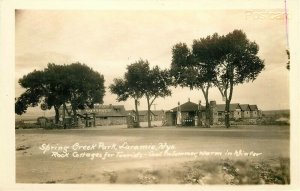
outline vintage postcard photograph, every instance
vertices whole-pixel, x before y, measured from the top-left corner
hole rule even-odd
[[[126,185],[191,185],[196,186],[237,185],[290,185],[294,177],[291,176],[290,121],[290,72],[290,41],[288,24],[289,18],[287,2],[281,1],[281,7],[264,9],[260,8],[220,8],[216,9],[184,8],[156,8],[60,9],[15,8],[14,12],[15,64],[15,95],[14,99],[15,121],[14,131],[15,139],[15,184],[69,184]],[[158,7],[168,6],[169,1],[157,1]]]

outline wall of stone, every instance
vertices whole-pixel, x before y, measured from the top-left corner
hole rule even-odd
[[[113,125],[117,125],[126,124],[126,119],[125,115],[123,118],[123,116],[117,117],[97,117],[96,115],[96,126],[102,126]]]

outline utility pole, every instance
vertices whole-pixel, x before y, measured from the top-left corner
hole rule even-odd
[[[153,102],[154,110],[155,112],[156,110],[156,105],[158,104],[154,103]]]

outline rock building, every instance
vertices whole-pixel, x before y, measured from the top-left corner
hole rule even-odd
[[[177,125],[182,126],[203,126],[207,123],[206,120],[206,113],[205,106],[200,104],[202,103],[200,101],[198,104],[191,102],[189,99],[187,103],[181,104],[180,105],[179,101],[177,106],[165,112],[166,120],[164,125],[171,126]],[[251,124],[255,124],[258,118],[261,117],[261,113],[257,106],[257,105],[242,104],[236,103],[231,103],[229,109],[229,115],[231,123]],[[225,119],[225,104],[217,104],[216,101],[210,101],[209,110],[211,116],[211,120],[209,123],[213,125],[219,125],[224,123]]]

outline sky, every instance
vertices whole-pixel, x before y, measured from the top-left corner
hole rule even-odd
[[[287,57],[286,53],[287,43],[285,21],[281,10],[230,10],[183,10],[177,9],[175,10],[51,10],[17,10],[15,16],[15,76],[16,98],[25,90],[18,85],[18,79],[35,69],[40,70],[44,69],[48,63],[65,64],[80,62],[85,64],[104,75],[106,87],[112,83],[114,78],[122,78],[126,70],[126,66],[142,58],[148,60],[151,67],[157,65],[162,69],[170,67],[172,58],[171,49],[176,43],[183,42],[190,46],[194,40],[216,33],[224,35],[236,29],[240,29],[244,31],[249,39],[256,42],[260,47],[259,55],[265,62],[265,68],[254,82],[247,83],[234,87],[232,103],[257,104],[261,110],[289,109],[289,72],[286,68]],[[157,99],[152,109],[157,109],[169,110],[176,106],[178,102],[183,103],[189,99],[197,104],[200,100],[204,103],[204,98],[200,90],[191,90],[187,88],[172,88],[172,96]],[[111,94],[107,88],[103,104],[113,104],[124,105],[127,110],[134,108],[134,101],[130,99],[125,102],[116,102],[116,95]],[[216,100],[219,104],[224,103],[220,94],[216,88],[212,88],[209,93],[209,100]],[[146,99],[142,98],[139,108],[143,110],[147,108]],[[40,109],[28,109],[29,113]]]

